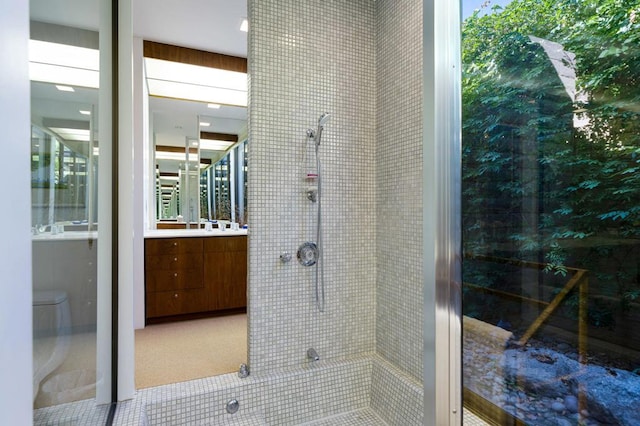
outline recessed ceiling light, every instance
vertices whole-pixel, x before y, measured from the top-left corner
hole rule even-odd
[[[230,141],[225,141],[209,139],[200,139],[200,148],[201,150],[224,151],[236,142]]]
[[[50,129],[61,137],[65,140],[72,141],[81,141],[88,142],[90,139],[90,131],[85,129],[70,128],[50,127]]]
[[[245,17],[242,22],[240,28],[240,30],[244,32],[248,32],[248,21]]]
[[[91,111],[87,110],[79,110],[79,112],[83,115],[91,115]]]
[[[204,122],[202,121],[198,123],[200,124],[199,125],[203,127],[208,127],[212,124],[208,122]]]
[[[186,153],[175,152],[157,151],[156,154],[156,159],[161,160],[185,161]],[[197,161],[197,154],[189,153],[189,161]]]
[[[185,154],[180,153],[168,152],[156,152],[156,159],[159,160],[165,160],[184,161],[185,159]]]
[[[247,107],[247,91],[248,81],[246,73],[193,65],[150,58],[145,58],[145,68],[149,92],[151,96],[198,101],[208,103],[233,105]]]
[[[214,109],[220,109],[221,107],[221,105],[220,104],[216,104],[210,103],[206,106],[209,108]]]
[[[29,40],[29,74],[30,80],[58,84],[95,88],[99,87],[99,50],[55,43]]]
[[[69,86],[61,85],[55,85],[56,88],[60,91],[71,92],[75,92],[74,88]]]

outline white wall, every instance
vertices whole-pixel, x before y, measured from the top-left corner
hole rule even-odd
[[[282,0],[249,0],[249,73],[250,77],[248,193],[249,229],[249,362],[253,373],[266,373],[307,363],[306,350],[313,346],[324,361],[375,351],[375,215],[375,91],[375,3],[368,0],[341,2]],[[316,241],[317,206],[306,198],[305,157],[315,163],[313,144],[306,135],[306,128],[315,127],[322,112],[331,112],[332,118],[326,125],[319,150],[322,167],[322,192],[323,254],[326,309],[322,313],[316,306],[315,267],[303,267],[297,260],[283,264],[278,258],[282,252],[296,253],[299,246],[306,241]]]
[[[0,425],[26,425],[32,423],[32,337],[30,205],[29,114],[28,48],[29,28],[28,2],[20,0],[0,0],[0,61],[3,65],[0,69],[0,126],[3,130],[3,165],[0,169],[0,179],[3,183],[3,207],[0,211],[0,221],[5,224],[3,231],[3,241],[0,247],[0,271],[2,275],[2,297],[0,301],[0,334],[2,341],[0,352]]]
[[[150,228],[151,221],[155,226],[155,219],[153,205],[155,190],[155,180],[151,178],[156,170],[151,168],[150,161],[150,149],[148,119],[148,96],[144,79],[143,62],[143,39],[134,36],[133,41],[133,111],[134,117],[133,121],[134,177],[134,216],[133,220],[134,234],[134,259],[133,300],[134,329],[142,329],[145,325],[144,249],[144,230]],[[153,185],[153,189],[149,188]]]

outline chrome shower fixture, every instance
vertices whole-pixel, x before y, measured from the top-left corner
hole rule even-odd
[[[310,128],[306,130],[306,133],[307,137],[315,140],[316,131],[313,129]]]
[[[315,298],[316,306],[319,312],[324,312],[325,306],[325,292],[324,273],[322,219],[322,171],[319,150],[323,129],[332,116],[326,111],[318,117],[317,128],[313,129],[309,128],[306,132],[307,138],[313,140],[315,147],[315,167],[311,166],[307,169],[305,179],[307,185],[306,190],[306,198],[317,205],[316,236],[316,243],[304,243],[298,250],[298,259],[302,265],[307,266],[316,265],[315,272]]]
[[[297,253],[297,257],[300,264],[304,266],[311,266],[315,265],[318,259],[319,255],[319,250],[316,244],[312,242],[305,242],[299,246]]]
[[[319,356],[314,348],[309,348],[307,351],[307,358],[311,360],[312,361],[319,361]]]
[[[330,113],[326,112],[320,116],[320,117],[318,121],[318,127],[324,127],[324,126],[326,123],[331,117]]]
[[[248,364],[242,363],[239,368],[238,375],[239,378],[245,378],[249,376],[249,369],[247,365]]]
[[[317,130],[312,128],[307,129],[306,134],[308,138],[312,138],[316,144],[316,146],[319,146],[321,141],[321,135],[325,125],[331,118],[331,113],[325,112],[319,117],[317,126]]]

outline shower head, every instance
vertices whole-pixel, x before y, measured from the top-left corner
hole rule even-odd
[[[318,127],[322,127],[328,122],[331,117],[331,116],[329,113],[325,112],[320,117],[318,121]]]
[[[316,151],[320,145],[322,133],[324,128],[324,125],[328,122],[331,117],[330,113],[325,112],[319,117],[317,130],[309,129],[307,131],[307,136],[315,141],[316,147]]]

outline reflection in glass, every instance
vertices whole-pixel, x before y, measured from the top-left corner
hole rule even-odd
[[[248,140],[236,145],[214,164],[204,170],[201,175],[201,195],[202,217],[211,220],[220,220],[234,222],[238,222],[241,226],[247,223],[248,219],[247,202],[247,189]]]
[[[31,24],[30,63],[31,95],[31,141],[31,161],[33,316],[33,400],[35,409],[96,397],[96,383],[101,381],[96,367],[97,295],[97,239],[98,123],[98,32],[33,20]],[[37,7],[32,7],[32,15],[45,13]],[[75,52],[71,57],[58,52]],[[92,19],[86,16],[85,29]]]
[[[95,204],[95,198],[89,189],[96,176],[95,167],[89,168],[96,163],[90,160],[94,153],[88,149],[89,144],[85,143],[83,147],[69,146],[67,141],[62,142],[60,138],[51,132],[34,125],[32,129],[31,152],[31,170],[32,178],[31,182],[32,202],[32,227],[38,227],[38,231],[44,227],[50,230],[52,225],[63,225],[69,227],[75,224],[82,223],[88,227],[90,213],[94,212],[95,208],[89,209],[90,205]]]
[[[465,405],[504,425],[516,419],[530,425],[631,425],[640,424],[640,361],[640,172],[640,58],[637,48],[640,37],[640,2],[544,1],[522,0],[492,10],[482,9],[466,17],[463,26],[463,197],[462,204],[463,246],[464,369]]]

